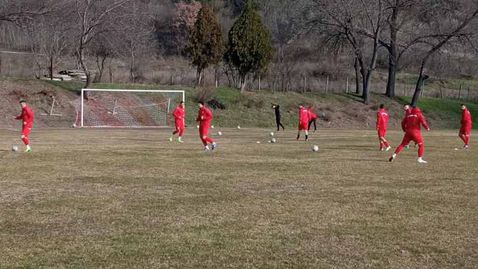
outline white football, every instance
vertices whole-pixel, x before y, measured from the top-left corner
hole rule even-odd
[[[217,134],[220,136],[222,136],[222,132],[220,130]]]
[[[72,128],[76,128],[76,124],[74,122],[72,125]]]
[[[12,151],[15,152],[19,151],[18,150],[18,146],[14,145],[12,147]]]
[[[259,144],[262,142],[258,141],[255,143]]]
[[[315,152],[319,151],[319,146],[318,145],[314,145],[313,147],[312,145],[312,151]]]
[[[213,125],[210,127],[213,129],[216,127]]]
[[[274,132],[270,132],[270,136],[273,137],[274,136]]]
[[[199,125],[195,126],[199,129],[200,126]]]
[[[237,129],[241,129],[241,125],[240,127],[238,124]]]
[[[276,143],[277,142],[275,138],[272,138],[270,141],[270,143]]]

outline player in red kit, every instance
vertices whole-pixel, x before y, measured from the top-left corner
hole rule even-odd
[[[386,135],[387,127],[389,119],[389,115],[385,109],[385,108],[384,104],[381,104],[378,113],[377,111],[376,129],[378,133],[378,136],[380,144],[380,150],[383,151],[383,150],[388,151],[392,148],[391,147],[385,137]]]
[[[317,129],[317,124],[316,122],[318,117],[317,116],[313,111],[313,107],[311,105],[308,109],[309,116],[308,131],[310,131],[310,128],[313,123],[314,127],[314,133]]]
[[[175,109],[172,114],[174,118],[175,122],[175,131],[171,134],[174,136],[174,135],[178,135],[178,142],[183,143],[182,138],[185,128],[185,110],[184,103],[182,100],[177,107]],[[172,141],[174,137],[169,137],[171,142]]]
[[[305,107],[301,106],[299,108],[299,122],[298,129],[297,140],[299,140],[301,131],[304,131],[305,133],[305,141],[309,140],[308,139],[308,133],[309,115],[309,111]]]
[[[470,111],[467,108],[463,103],[461,106],[462,112],[461,123],[461,127],[459,133],[459,137],[463,140],[464,144],[464,149],[468,149],[469,147],[469,140],[471,132],[472,126],[472,119]]]
[[[392,162],[402,150],[406,146],[411,142],[409,141],[414,141],[418,146],[418,163],[428,163],[423,159],[424,149],[424,143],[423,139],[421,135],[421,125],[428,131],[430,130],[428,125],[424,117],[418,108],[413,107],[407,116],[403,119],[402,124],[402,129],[404,130],[405,134],[401,144],[397,148],[394,154],[390,157],[389,161]]]
[[[211,110],[206,107],[202,101],[198,103],[199,108],[198,115],[196,121],[199,122],[199,134],[204,146],[205,151],[212,150],[216,150],[214,149],[218,146],[217,145],[212,139],[208,137],[208,134],[210,126],[213,116]],[[209,145],[210,143],[211,147],[210,149]]]
[[[22,108],[22,113],[14,119],[23,121],[22,122],[22,134],[21,138],[26,147],[25,153],[26,152],[31,152],[32,150],[30,144],[29,137],[32,127],[33,127],[34,115],[33,111],[32,111],[24,100],[20,100],[20,104]]]

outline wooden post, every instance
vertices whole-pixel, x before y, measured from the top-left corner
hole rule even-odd
[[[327,76],[326,83],[326,93],[328,93],[329,87],[329,76]]]
[[[346,94],[350,93],[349,92],[349,77],[347,77],[346,82]]]
[[[459,90],[458,99],[461,99],[461,95],[462,87],[464,85],[460,84]]]
[[[467,99],[469,102],[470,98],[470,87],[468,87],[467,94]]]
[[[258,88],[260,92],[261,89],[261,77],[259,74],[258,81]]]

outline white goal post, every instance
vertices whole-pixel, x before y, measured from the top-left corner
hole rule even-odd
[[[79,122],[74,124],[80,127],[101,128],[146,128],[171,127],[172,119],[171,113],[175,106],[181,101],[185,102],[185,91],[181,90],[123,89],[81,89],[81,95],[79,105]]]

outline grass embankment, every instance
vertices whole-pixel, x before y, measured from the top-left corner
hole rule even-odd
[[[216,110],[214,124],[218,126],[229,127],[237,127],[235,126],[270,128],[274,127],[274,114],[270,104],[274,103],[281,105],[284,125],[289,128],[295,128],[297,121],[297,107],[301,104],[314,105],[316,112],[322,118],[320,122],[322,127],[356,128],[373,128],[375,112],[380,103],[385,103],[390,110],[392,117],[397,123],[402,116],[401,106],[411,100],[406,97],[399,97],[391,99],[373,93],[370,105],[362,105],[354,95],[314,93],[274,92],[265,90],[260,92],[248,92],[242,95],[238,90],[225,87],[221,87],[210,91],[209,99],[213,98],[225,105],[227,109],[221,110]],[[459,101],[454,100],[427,98],[421,98],[419,104],[425,114],[435,128],[455,128],[459,127],[460,114]],[[91,86],[97,88],[112,89],[116,88],[131,89],[159,89],[186,90],[187,120],[188,125],[195,125],[196,101],[199,89],[181,86],[156,85],[146,84],[115,84],[102,83]],[[71,91],[78,91],[83,84],[72,82],[48,82],[53,85]],[[466,103],[473,114],[475,123],[478,119],[478,104],[472,103]],[[477,122],[474,127],[478,127]]]

